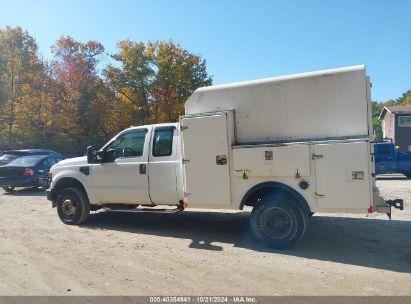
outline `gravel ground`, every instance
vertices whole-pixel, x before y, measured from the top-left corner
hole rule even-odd
[[[21,190],[9,195],[0,191],[0,295],[230,295],[411,295],[411,180],[389,177],[377,182],[385,198],[403,198],[407,205],[403,212],[394,210],[392,222],[384,215],[350,215],[340,214],[314,215],[304,238],[293,250],[279,251],[268,249],[256,243],[249,228],[247,212],[219,212],[189,211],[176,214],[141,214],[100,212],[92,216],[86,224],[80,227],[63,225],[41,191]]]

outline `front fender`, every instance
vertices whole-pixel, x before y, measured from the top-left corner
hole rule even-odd
[[[52,182],[51,183],[50,188],[53,192],[53,188],[61,181],[65,178],[71,178],[76,180],[80,183],[81,183],[85,190],[88,197],[89,201],[92,205],[97,203],[97,199],[94,191],[92,187],[91,186],[91,175],[86,175],[80,172],[80,167],[77,167],[73,168],[62,168],[56,172],[53,172]]]

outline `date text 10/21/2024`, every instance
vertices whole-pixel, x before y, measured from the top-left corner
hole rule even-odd
[[[256,297],[240,296],[197,296],[193,297],[187,296],[157,296],[155,297],[150,297],[149,300],[150,303],[256,303],[257,301]]]

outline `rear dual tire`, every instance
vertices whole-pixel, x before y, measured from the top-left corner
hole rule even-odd
[[[272,195],[264,198],[253,208],[250,220],[252,230],[256,237],[266,245],[271,248],[282,249],[289,248],[296,244],[303,236],[308,226],[308,216],[301,207],[292,200],[283,196]]]
[[[57,212],[60,219],[63,223],[70,225],[79,225],[85,222],[89,216],[90,212],[90,204],[86,194],[82,189],[75,187],[69,187],[62,190],[59,194],[57,200]]]

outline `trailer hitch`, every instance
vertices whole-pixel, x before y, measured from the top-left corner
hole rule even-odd
[[[390,220],[391,220],[392,216],[391,210],[392,208],[393,207],[397,209],[403,210],[404,209],[403,200],[401,199],[396,199],[394,200],[389,200],[385,201],[385,206],[381,205],[382,206],[377,206],[376,211],[382,213],[386,213]]]
[[[391,206],[397,209],[404,210],[404,206],[403,201],[402,199],[396,199],[394,200],[387,200],[386,203]]]

